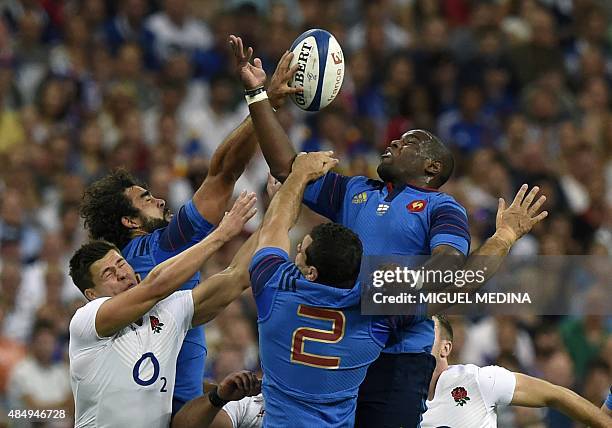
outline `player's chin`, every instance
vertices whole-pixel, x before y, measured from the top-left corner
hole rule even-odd
[[[393,176],[393,172],[390,158],[383,158],[377,168],[377,172],[380,178],[384,181],[392,181]]]

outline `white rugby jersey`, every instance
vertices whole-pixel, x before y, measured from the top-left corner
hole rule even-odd
[[[97,299],[88,303],[76,312],[70,323],[70,340],[69,349],[71,384],[75,400],[75,427],[92,427],[167,428],[170,422],[177,357],[186,334],[191,325],[194,309],[191,290],[176,292],[153,307],[140,321],[124,328],[111,337],[100,338],[95,329],[95,320],[98,309],[109,297]]]
[[[424,413],[420,428],[497,428],[497,406],[509,405],[513,397],[516,381],[514,374],[507,369],[497,366],[489,366],[481,368],[475,365],[469,364],[467,365],[452,365],[440,375],[436,385],[434,399],[426,402],[428,410]]]
[[[264,406],[264,399],[262,393],[251,397],[244,397],[243,399],[236,401],[231,401],[224,406],[223,409],[228,415],[232,423],[232,428],[260,428],[263,426]]]

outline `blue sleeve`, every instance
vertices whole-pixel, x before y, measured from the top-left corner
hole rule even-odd
[[[267,283],[278,270],[282,266],[289,261],[288,254],[283,250],[279,248],[269,247],[261,249],[254,254],[249,267],[250,278],[254,296],[259,295]]]
[[[332,172],[328,173],[307,186],[304,195],[303,202],[314,211],[326,217],[335,222],[339,219],[347,189],[348,184],[351,178]]]
[[[607,408],[612,411],[612,386],[610,389],[610,392],[607,398],[605,403]]]
[[[451,199],[443,202],[434,208],[431,216],[429,236],[430,248],[431,252],[436,247],[440,245],[448,245],[454,247],[465,255],[468,255],[471,240],[470,236],[467,216],[464,208],[460,206],[457,202]]]
[[[162,250],[168,252],[179,252],[203,239],[214,229],[213,225],[203,218],[191,200],[186,203],[172,219],[169,225],[162,231],[159,241],[159,245]]]

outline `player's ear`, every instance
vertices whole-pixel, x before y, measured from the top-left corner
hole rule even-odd
[[[429,159],[426,160],[425,170],[426,174],[433,177],[434,176],[438,175],[442,170],[442,162],[438,160],[434,160],[436,161]]]
[[[315,282],[318,277],[318,270],[313,266],[309,266],[308,265],[306,274],[304,275],[306,279],[312,282]]]
[[[95,300],[97,297],[93,288],[87,288],[84,292],[86,298],[90,301]]]
[[[137,219],[130,217],[124,216],[121,218],[121,222],[123,226],[129,229],[136,229],[140,227],[140,224],[135,220]]]
[[[448,358],[452,350],[452,342],[447,340],[445,340],[440,350],[440,357],[443,358]]]

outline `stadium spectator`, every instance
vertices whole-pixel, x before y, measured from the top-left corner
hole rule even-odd
[[[62,361],[54,361],[53,357],[57,343],[56,334],[51,325],[40,321],[34,327],[29,348],[28,356],[15,366],[12,372],[8,389],[9,402],[12,409],[35,409],[64,410],[68,416],[59,419],[67,425],[73,406],[73,399],[70,387],[68,371],[68,365]],[[24,426],[30,426],[28,419],[16,420]]]

